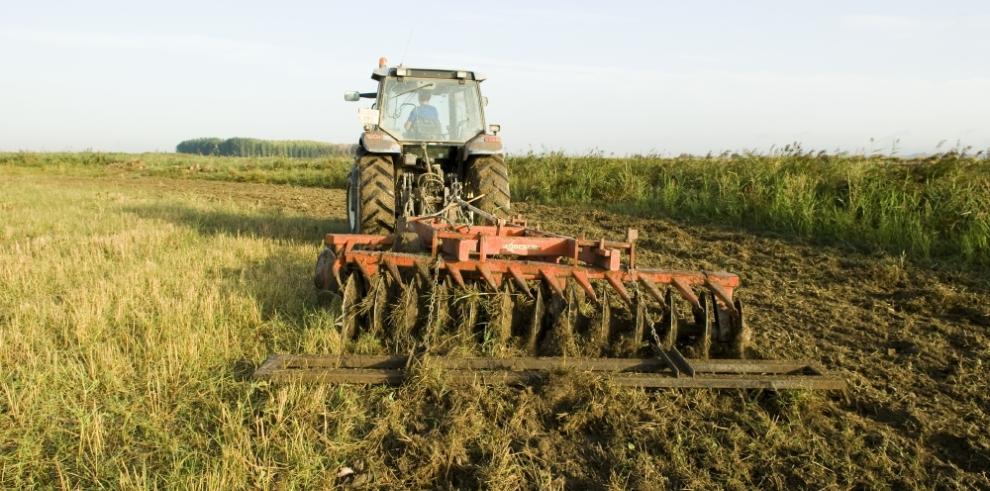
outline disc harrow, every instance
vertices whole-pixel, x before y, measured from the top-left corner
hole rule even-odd
[[[666,349],[677,347],[695,358],[723,357],[744,359],[750,336],[740,301],[732,296],[740,278],[730,273],[636,268],[636,230],[629,230],[624,241],[588,240],[546,233],[528,227],[520,220],[484,225],[455,225],[439,217],[406,220],[398,235],[327,234],[314,279],[318,289],[338,294],[345,317],[341,332],[346,340],[367,333],[383,336],[397,353],[417,345],[436,354],[451,351],[473,354],[585,356],[635,356],[648,353],[651,341]]]
[[[454,382],[527,383],[549,370],[571,369],[606,374],[617,384],[645,387],[811,389],[839,389],[845,385],[814,362],[747,360],[751,337],[742,302],[734,295],[741,282],[735,273],[641,268],[636,265],[636,230],[628,230],[624,241],[590,240],[539,231],[520,219],[504,220],[491,216],[454,195],[439,213],[397,221],[396,232],[385,235],[327,233],[324,248],[317,261],[314,282],[319,291],[339,300],[342,316],[339,332],[345,343],[365,337],[386,351],[380,355],[273,355],[254,373],[255,378],[279,382],[292,381],[338,383],[400,383],[416,360],[428,360],[449,372]],[[473,224],[475,214],[490,222],[486,225]]]

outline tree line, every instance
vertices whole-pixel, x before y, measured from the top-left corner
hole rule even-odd
[[[297,157],[310,158],[349,155],[354,151],[354,144],[335,144],[324,142],[301,140],[266,140],[250,138],[229,138],[225,140],[218,138],[198,138],[182,141],[176,147],[176,153],[225,156],[256,157]]]

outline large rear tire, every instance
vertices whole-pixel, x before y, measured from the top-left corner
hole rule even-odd
[[[500,218],[508,218],[510,214],[510,205],[509,174],[503,156],[499,155],[473,157],[468,161],[467,180],[472,192],[483,197],[474,203],[477,207]]]
[[[393,165],[390,157],[377,154],[359,154],[349,180],[347,198],[348,223],[352,233],[373,234],[391,234],[395,227],[395,183]]]

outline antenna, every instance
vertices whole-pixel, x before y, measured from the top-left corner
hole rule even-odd
[[[402,57],[400,59],[400,66],[404,64],[404,60],[408,52],[409,47],[414,33],[414,28],[410,28],[410,29],[405,46]]]

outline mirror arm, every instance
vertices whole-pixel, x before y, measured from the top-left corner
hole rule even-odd
[[[360,93],[360,97],[363,98],[368,98],[372,99],[377,98],[377,92],[372,92],[368,93]]]

